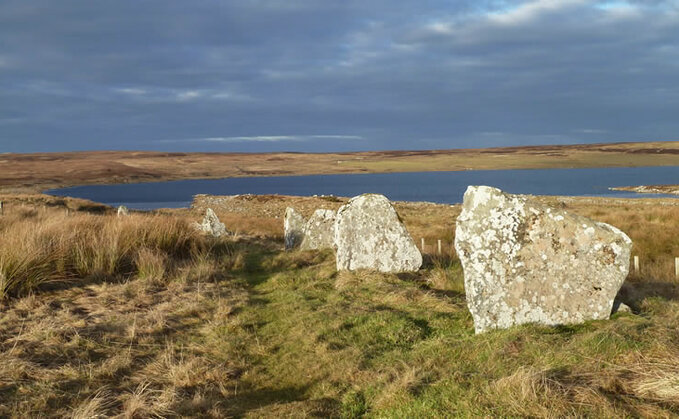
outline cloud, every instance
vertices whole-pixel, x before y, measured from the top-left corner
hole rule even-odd
[[[296,141],[330,140],[362,140],[364,137],[352,135],[276,135],[274,136],[249,136],[227,137],[215,137],[199,138],[179,140],[159,140],[159,142],[207,142],[228,143],[251,142],[273,142]]]
[[[284,149],[313,151],[366,149],[471,147],[552,142],[578,142],[676,138],[679,122],[674,114],[679,106],[679,7],[675,1],[647,0],[609,1],[559,0],[475,0],[415,2],[392,0],[322,2],[307,0],[240,2],[186,2],[174,0],[105,0],[94,2],[79,0],[6,0],[0,3],[0,35],[4,46],[0,59],[0,113],[5,121],[0,132],[0,146],[17,151],[98,148],[150,148],[259,151]],[[263,133],[351,133],[334,138],[310,135],[259,135]],[[163,138],[202,139],[158,143]]]

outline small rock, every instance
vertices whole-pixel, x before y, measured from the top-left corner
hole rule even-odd
[[[506,194],[495,188],[484,186],[470,186],[465,193],[462,211],[457,220],[455,247],[463,266],[466,298],[477,333],[492,329],[533,322],[547,325],[580,323],[588,320],[609,319],[614,299],[628,273],[632,242],[628,236],[615,227],[544,205],[525,196]]]
[[[412,238],[400,220],[394,208],[385,196],[376,194],[365,194],[354,198],[338,210],[335,228],[336,261],[338,270],[348,270],[367,269],[392,273],[417,271],[422,265],[422,256]]]
[[[305,218],[293,208],[289,207],[286,209],[284,221],[284,231],[285,249],[288,250],[298,247],[302,242],[304,235],[304,229],[306,222]]]
[[[610,314],[619,313],[632,313],[632,309],[627,305],[621,302],[617,301],[615,301],[613,306],[612,313]]]
[[[325,209],[317,209],[305,224],[302,241],[300,247],[301,250],[308,250],[334,248],[334,227],[336,215],[336,211]]]

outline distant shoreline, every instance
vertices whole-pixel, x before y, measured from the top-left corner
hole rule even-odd
[[[242,177],[411,172],[484,170],[663,166],[679,166],[679,141],[666,142],[647,142],[533,146],[475,149],[380,151],[340,153],[188,153],[117,151],[69,152],[60,153],[4,154],[0,157],[0,193],[35,193],[50,189],[82,185],[157,182],[179,180]]]
[[[658,194],[675,195],[679,195],[679,185],[671,185],[644,185],[636,186],[614,187],[610,188],[611,190],[635,192],[641,194]]]

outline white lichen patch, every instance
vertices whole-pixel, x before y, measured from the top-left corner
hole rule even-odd
[[[303,250],[310,250],[334,248],[334,228],[336,213],[335,211],[326,209],[317,209],[304,226],[300,248]]]
[[[422,263],[422,257],[420,252],[409,233],[401,222],[395,210],[387,198],[382,195],[372,194],[365,194],[352,199],[338,210],[333,231],[336,250],[337,270],[348,270],[367,269],[385,272],[410,272],[419,270]],[[479,237],[479,245],[484,241]],[[491,256],[487,253],[486,258]]]
[[[457,221],[455,246],[464,270],[466,295],[477,333],[491,329],[509,327],[516,324],[535,322],[549,325],[575,323],[591,319],[604,319],[608,317],[615,296],[628,272],[631,239],[614,227],[542,205],[524,196],[504,194],[500,190],[485,186],[470,186],[465,194],[462,212]]]

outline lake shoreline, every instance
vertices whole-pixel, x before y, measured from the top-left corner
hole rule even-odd
[[[613,187],[609,189],[616,191],[623,191],[634,192],[640,194],[654,194],[675,195],[679,195],[679,185],[672,185],[669,184],[665,185],[643,185],[635,186]]]
[[[345,153],[196,153],[118,151],[18,154],[4,154],[0,156],[0,193],[33,193],[51,189],[83,185],[161,182],[177,180],[339,174],[400,173],[435,171],[457,172],[464,171],[493,170],[618,167],[679,166],[679,141],[649,142],[532,146],[474,149],[388,151],[369,151]]]
[[[186,180],[130,184],[90,185],[44,191],[50,195],[76,197],[115,206],[123,205],[132,209],[181,208],[188,207],[196,195],[272,195],[305,196],[323,195],[351,197],[365,193],[381,193],[393,201],[428,202],[443,204],[459,204],[468,185],[487,185],[496,187],[510,193],[543,196],[597,196],[635,199],[639,196],[634,192],[611,190],[611,187],[628,184],[633,181],[652,183],[679,177],[679,166],[667,167],[597,168],[567,169],[530,169],[488,170],[453,172],[415,172],[366,174],[317,175]],[[674,198],[674,195],[660,194],[651,198]]]

